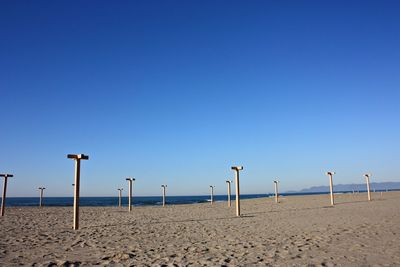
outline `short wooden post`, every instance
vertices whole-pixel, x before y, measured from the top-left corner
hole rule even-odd
[[[333,174],[334,176],[335,172],[327,172],[326,174],[329,176],[330,180],[330,193],[331,205],[334,206],[334,201],[333,186]]]
[[[275,193],[275,202],[278,203],[279,203],[279,199],[278,188],[278,181],[274,181]]]
[[[122,203],[122,194],[123,188],[119,188],[117,189],[119,192],[119,201],[118,204],[119,202],[119,207],[121,207]]]
[[[364,176],[366,179],[367,187],[368,201],[371,201],[370,184],[370,176],[372,175],[368,174],[364,174]]]
[[[4,216],[6,200],[6,196],[7,184],[8,178],[13,177],[13,175],[11,174],[0,174],[0,177],[2,177],[4,178],[3,185],[2,203],[1,208],[1,216]]]
[[[210,189],[211,193],[210,191],[211,197],[211,202],[210,200],[211,205],[212,205],[214,201],[213,200],[213,191],[215,186],[210,185]]]
[[[40,190],[39,195],[39,206],[41,209],[42,205],[43,191],[43,190],[46,188],[42,187],[37,188]]]
[[[235,175],[236,193],[236,216],[240,217],[240,193],[239,176],[239,171],[242,170],[243,170],[243,166],[232,166],[231,169],[235,171]]]
[[[75,161],[75,173],[74,194],[74,214],[73,229],[75,230],[79,229],[79,211],[80,191],[80,164],[81,160],[88,160],[89,156],[82,154],[69,154],[68,153],[67,158],[76,160]]]
[[[228,207],[231,207],[231,182],[233,181],[227,180],[226,181],[226,182],[228,186]]]
[[[128,209],[130,213],[132,210],[132,184],[134,180],[135,182],[135,178],[131,178],[129,177],[125,179],[128,181],[129,194],[128,199]]]
[[[162,189],[162,204],[164,208],[166,204],[166,191],[167,185],[161,185]]]

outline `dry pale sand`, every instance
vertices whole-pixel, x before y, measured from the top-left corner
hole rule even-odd
[[[275,204],[273,199],[255,199],[242,201],[243,218],[235,218],[235,207],[228,208],[227,203],[184,205],[161,207],[135,207],[131,213],[115,207],[99,207],[81,208],[81,230],[72,231],[72,208],[7,208],[5,217],[0,219],[1,230],[0,241],[0,266],[28,265],[33,266],[72,266],[76,265],[89,266],[97,265],[126,266],[134,265],[143,266],[167,265],[172,266],[251,266],[255,265],[288,266],[400,266],[400,192],[383,193],[374,193],[372,202],[365,201],[366,194],[337,195],[337,206],[329,207],[329,195],[290,197],[283,197],[280,204]]]

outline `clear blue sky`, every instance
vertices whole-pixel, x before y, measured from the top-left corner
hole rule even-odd
[[[127,189],[126,176],[136,177],[134,195],[159,195],[161,183],[168,183],[168,195],[208,194],[210,184],[216,185],[216,194],[226,194],[225,179],[233,176],[230,166],[236,163],[245,166],[241,178],[242,193],[264,193],[273,191],[273,180],[279,178],[283,191],[300,189],[314,185],[328,185],[328,178],[323,172],[336,170],[335,183],[362,183],[364,172],[372,172],[372,181],[399,181],[400,118],[400,1],[12,1],[0,1],[0,123],[0,172],[15,173],[15,178],[10,179],[8,196],[36,196],[39,185],[47,187],[45,194],[49,196],[71,196],[74,170],[73,162],[65,157],[69,153],[86,153],[91,159],[82,163],[82,196],[116,196],[118,186]]]

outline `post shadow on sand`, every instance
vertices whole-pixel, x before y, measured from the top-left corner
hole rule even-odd
[[[198,218],[194,219],[178,220],[169,220],[161,221],[163,220],[146,223],[147,224],[156,224],[177,223],[194,222],[213,221],[227,220],[247,218],[252,218],[257,216],[251,215],[250,213],[248,214],[243,214],[239,217],[235,216],[224,217],[210,218]],[[88,226],[83,228],[102,227],[106,227],[123,226],[127,226],[132,225],[132,221],[128,223],[116,224],[96,225]]]
[[[246,213],[249,214],[257,214],[274,213],[278,212],[295,211],[309,210],[320,209],[330,209],[335,207],[331,205],[325,205],[323,206],[312,207],[298,208],[293,208],[281,210],[272,210],[266,211],[254,212]],[[361,203],[366,203],[370,201],[366,200],[355,200],[353,201],[335,202],[335,205],[356,204]],[[384,201],[387,199],[375,199],[372,201]]]

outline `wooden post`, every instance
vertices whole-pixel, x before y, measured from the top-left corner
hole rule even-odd
[[[327,172],[326,174],[329,176],[330,180],[330,193],[331,205],[334,206],[334,201],[333,186],[333,178],[332,178],[335,173],[336,172]]]
[[[210,185],[211,193],[210,191],[211,195],[211,202],[210,200],[211,205],[212,205],[214,201],[213,200],[213,190],[215,186]]]
[[[40,193],[39,197],[40,196],[39,202],[39,206],[41,209],[42,205],[43,191],[43,190],[46,188],[42,187],[37,188],[41,191],[38,193]]]
[[[122,203],[121,199],[122,197],[122,192],[123,188],[119,188],[117,189],[119,192],[119,200],[118,204],[119,202],[119,207],[121,207]]]
[[[6,194],[7,186],[7,182],[9,177],[13,177],[13,175],[11,174],[0,174],[0,177],[2,177],[4,178],[3,185],[2,203],[1,208],[1,216],[4,216],[6,200]]]
[[[129,187],[128,186],[129,190],[128,203],[128,209],[130,213],[132,209],[132,184],[134,180],[135,182],[135,178],[131,178],[129,177],[125,179],[128,181]]]
[[[235,175],[236,191],[236,216],[240,217],[240,194],[239,177],[239,171],[242,170],[243,170],[243,166],[232,166],[231,169],[235,171]]]
[[[364,174],[364,176],[366,179],[367,187],[368,201],[371,201],[370,184],[370,176],[372,175],[368,174]]]
[[[275,202],[278,203],[279,203],[279,199],[277,198],[279,198],[278,191],[278,181],[274,181],[275,193]]]
[[[75,173],[74,194],[74,212],[73,229],[75,230],[79,229],[79,211],[80,191],[80,164],[81,160],[88,160],[89,156],[82,154],[69,154],[68,153],[67,158],[76,160],[75,161]]]
[[[231,207],[231,182],[233,181],[227,180],[226,181],[226,182],[228,186],[228,207]]]
[[[165,188],[167,188],[167,185],[163,185],[165,184],[161,185],[162,189],[163,197],[163,207],[165,207]]]

